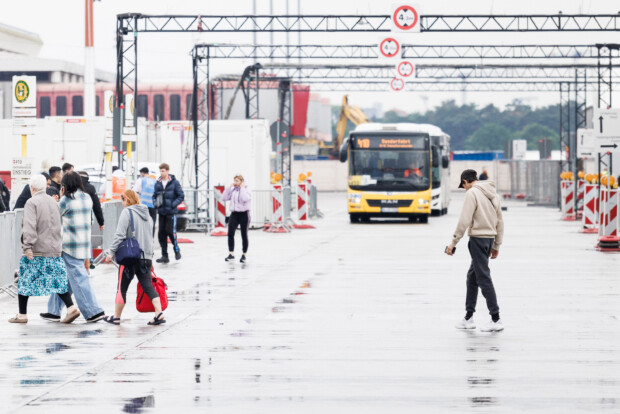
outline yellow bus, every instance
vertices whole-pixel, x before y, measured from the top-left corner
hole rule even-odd
[[[447,163],[446,157],[432,143],[429,125],[406,123],[390,124],[369,123],[358,126],[344,141],[340,149],[340,162],[348,162],[348,211],[352,223],[369,221],[373,217],[386,217],[407,218],[413,222],[427,223],[431,211],[433,168],[440,171]]]

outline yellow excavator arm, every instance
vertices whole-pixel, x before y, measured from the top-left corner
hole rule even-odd
[[[361,124],[368,123],[369,120],[361,109],[348,103],[348,95],[344,95],[340,112],[339,120],[336,127],[337,135],[336,139],[334,141],[334,149],[333,147],[334,154],[337,154],[343,141],[346,132],[347,122],[349,120],[356,126]]]

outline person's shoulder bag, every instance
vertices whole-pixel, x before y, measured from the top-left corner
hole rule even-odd
[[[129,237],[128,237],[120,243],[119,247],[116,253],[116,262],[121,265],[125,266],[134,264],[143,257],[143,252],[134,236],[135,231],[133,214],[131,210],[129,210],[131,225],[131,231]]]

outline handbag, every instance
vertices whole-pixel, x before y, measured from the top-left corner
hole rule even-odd
[[[117,264],[126,266],[131,265],[137,262],[143,256],[143,252],[134,236],[135,229],[134,224],[133,214],[131,210],[129,210],[131,225],[131,231],[130,236],[121,242],[115,256]]]
[[[167,290],[167,286],[163,279],[159,278],[155,273],[153,268],[151,268],[151,278],[153,286],[157,292],[159,296],[161,304],[162,311],[166,310],[168,306],[168,299],[166,291]],[[139,282],[137,288],[136,307],[137,311],[142,313],[153,312],[155,311],[154,307],[150,299],[143,289]]]

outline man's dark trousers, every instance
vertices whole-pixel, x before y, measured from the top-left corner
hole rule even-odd
[[[162,251],[162,256],[168,257],[167,246],[167,239],[169,238],[173,246],[173,251],[178,253],[179,247],[177,242],[176,225],[176,215],[159,215],[159,228],[158,237],[159,241]]]
[[[475,312],[478,293],[478,288],[480,288],[486,300],[489,311],[491,315],[499,313],[499,309],[495,291],[491,277],[489,266],[489,258],[494,241],[492,238],[482,238],[470,237],[468,247],[472,260],[472,262],[467,274],[467,279],[466,312]]]

